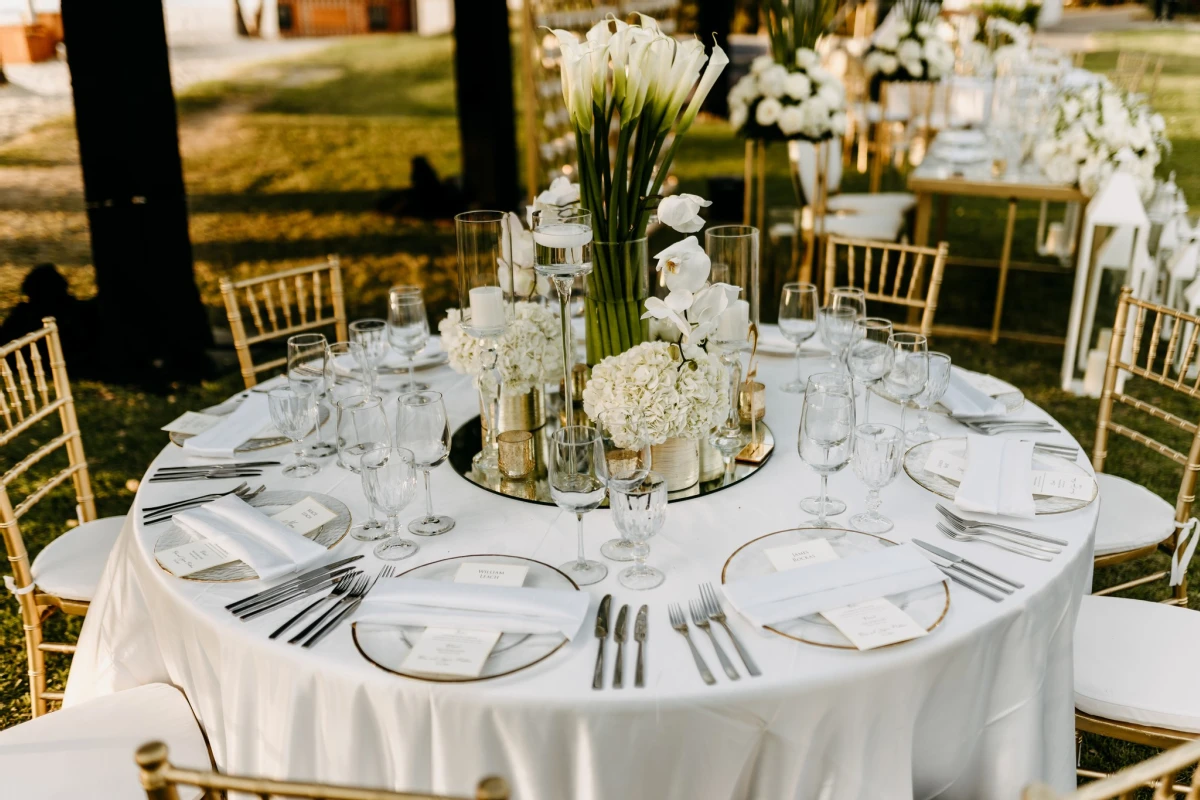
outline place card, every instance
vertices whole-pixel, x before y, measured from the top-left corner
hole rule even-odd
[[[216,415],[206,414],[198,412],[188,411],[160,429],[164,432],[194,435],[204,432],[218,423],[222,418]]]
[[[991,375],[980,373],[972,373],[963,371],[961,374],[964,380],[974,388],[992,397],[1014,391],[1012,386]]]
[[[785,571],[801,566],[835,560],[839,558],[828,541],[822,537],[797,544],[766,549],[763,551],[777,571]]]
[[[820,613],[860,650],[867,650],[909,640],[926,635],[927,631],[919,625],[903,610],[885,598],[878,598]]]
[[[454,579],[455,583],[489,585],[511,587],[522,587],[529,568],[525,565],[476,563],[468,562],[459,566]]]
[[[306,535],[319,528],[337,517],[336,513],[309,496],[297,503],[271,516],[275,520],[302,535]]]
[[[424,675],[475,678],[480,677],[484,665],[501,634],[499,631],[480,631],[440,628],[426,628],[400,666],[403,670]]]
[[[161,565],[177,577],[185,577],[208,568],[233,562],[238,560],[214,542],[202,540],[157,552],[154,554]]]
[[[925,470],[960,484],[966,473],[967,461],[963,456],[943,448],[934,447],[931,451],[925,465]]]
[[[1070,473],[1039,471],[1034,471],[1032,475],[1033,486],[1032,491],[1034,495],[1059,497],[1087,501],[1093,497],[1095,490],[1095,481],[1090,476]]]

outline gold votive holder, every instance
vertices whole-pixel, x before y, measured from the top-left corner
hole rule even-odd
[[[497,435],[499,471],[508,478],[519,479],[526,478],[535,468],[534,450],[534,438],[532,432],[521,430],[512,430],[503,432]]]
[[[744,423],[749,423],[752,417],[756,420],[762,420],[765,415],[765,384],[756,381],[749,384],[741,383],[738,400],[738,408],[740,420]]]

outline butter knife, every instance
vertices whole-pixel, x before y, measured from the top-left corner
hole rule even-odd
[[[612,598],[611,593],[605,596],[600,603],[596,618],[595,629],[595,635],[598,640],[598,651],[594,670],[593,689],[603,689],[604,646],[608,633],[608,619]]]
[[[644,688],[644,665],[643,648],[646,640],[648,627],[648,606],[644,605],[639,609],[634,626],[634,638],[638,644],[635,675],[635,688]]]
[[[623,646],[626,640],[628,604],[624,604],[618,614],[614,635],[617,644],[616,663],[614,669],[613,688],[623,688]]]

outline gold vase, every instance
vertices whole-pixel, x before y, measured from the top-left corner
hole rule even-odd
[[[699,443],[696,439],[673,438],[652,447],[651,456],[652,469],[666,480],[669,493],[693,487],[700,479],[700,452]]]
[[[539,429],[546,423],[544,395],[540,386],[536,386],[522,394],[501,393],[498,405],[498,433],[515,430],[534,431]],[[487,438],[487,415],[481,407],[481,430],[485,443]]]

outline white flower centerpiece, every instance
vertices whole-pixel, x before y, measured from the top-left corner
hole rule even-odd
[[[864,68],[870,80],[872,97],[877,99],[879,84],[883,81],[937,81],[954,72],[955,53],[940,31],[938,21],[940,5],[932,0],[905,0],[894,8],[895,19],[886,21],[876,32],[864,57]]]
[[[1101,83],[1064,91],[1050,115],[1049,129],[1034,149],[1035,162],[1048,178],[1059,183],[1077,185],[1086,196],[1092,196],[1118,168],[1135,175],[1143,201],[1148,200],[1154,188],[1154,175],[1164,153],[1170,146],[1165,134],[1165,120],[1142,101],[1104,79]]]
[[[820,141],[844,134],[847,126],[845,92],[839,79],[820,65],[817,53],[807,46],[795,50],[791,64],[776,63],[771,55],[758,56],[752,63],[751,71],[737,82],[729,94],[730,123],[739,134],[748,138],[768,141],[797,139]]]

